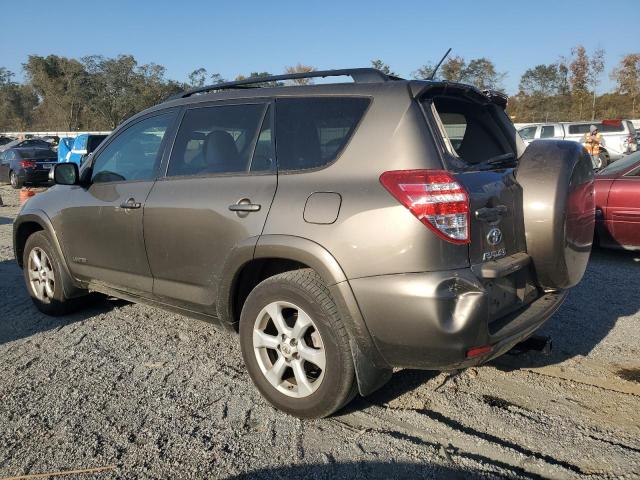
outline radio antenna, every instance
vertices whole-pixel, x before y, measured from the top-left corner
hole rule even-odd
[[[449,54],[451,52],[452,48],[449,48],[442,58],[435,67],[431,73],[428,79],[431,80],[433,80],[438,69]]]

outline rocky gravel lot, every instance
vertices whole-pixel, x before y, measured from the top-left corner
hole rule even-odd
[[[640,254],[595,250],[586,277],[542,331],[553,337],[554,349],[550,355],[531,353],[505,356],[489,365],[452,373],[398,371],[387,386],[368,398],[358,399],[332,419],[303,422],[280,413],[263,402],[244,369],[236,337],[213,329],[209,324],[153,308],[100,297],[87,310],[64,318],[50,318],[38,313],[29,299],[11,247],[12,222],[19,209],[17,192],[3,185],[0,194],[6,206],[0,207],[0,478],[83,470],[89,471],[63,476],[82,479],[139,478],[512,478],[640,478]]]

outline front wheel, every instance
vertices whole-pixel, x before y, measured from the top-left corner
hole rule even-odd
[[[62,268],[60,260],[55,250],[52,246],[46,233],[40,230],[28,237],[25,245],[23,257],[23,272],[27,289],[36,307],[45,314],[56,316],[68,313],[79,306],[79,298],[69,298],[63,289],[63,282],[68,284],[69,280]]]
[[[311,268],[281,273],[267,279],[254,288],[248,297],[242,310],[240,322],[240,339],[243,357],[249,373],[254,383],[263,396],[277,408],[300,418],[321,418],[331,414],[350,401],[356,393],[355,375],[347,333],[328,290],[318,275]]]
[[[10,175],[10,182],[11,186],[15,189],[19,189],[23,187],[23,183],[19,178],[16,172],[11,170]]]

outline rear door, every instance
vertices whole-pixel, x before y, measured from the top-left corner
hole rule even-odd
[[[640,168],[635,171],[629,173],[614,180],[609,191],[608,204],[609,231],[617,243],[623,246],[640,246]]]
[[[147,252],[154,281],[153,291],[156,296],[170,298],[198,311],[214,314],[219,281],[226,258],[240,245],[255,244],[262,231],[276,190],[277,180],[273,150],[272,123],[272,108],[270,100],[253,101],[244,103],[202,104],[188,107],[184,113],[172,149],[165,176],[156,183],[146,202],[144,225]]]

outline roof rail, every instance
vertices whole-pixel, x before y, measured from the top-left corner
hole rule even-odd
[[[345,69],[305,72],[269,76],[249,78],[242,80],[227,82],[195,88],[175,95],[169,99],[185,98],[195,94],[204,93],[211,91],[239,88],[258,88],[260,83],[309,78],[320,78],[340,76],[349,76],[353,78],[354,83],[379,83],[391,80],[402,80],[398,77],[387,75],[379,70],[372,68],[354,68],[350,69]]]

